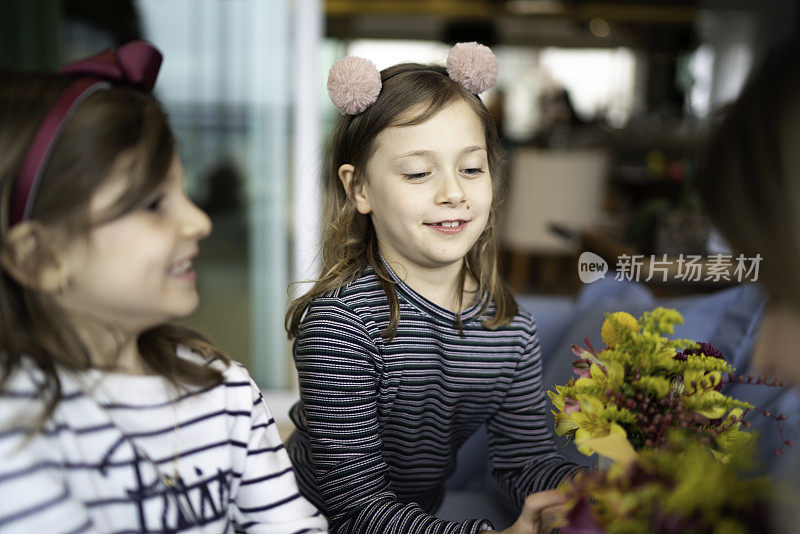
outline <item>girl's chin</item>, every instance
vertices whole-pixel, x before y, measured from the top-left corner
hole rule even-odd
[[[167,318],[159,324],[162,324],[169,321],[186,319],[194,315],[199,308],[200,300],[197,294],[193,299],[189,299],[184,303],[178,306],[173,307]]]
[[[440,254],[436,258],[437,263],[443,266],[447,266],[455,264],[459,264],[459,266],[469,252],[470,248],[465,250],[461,250]]]
[[[194,304],[190,305],[182,312],[176,315],[175,319],[182,319],[190,317],[195,314],[199,306],[199,299],[197,299]]]

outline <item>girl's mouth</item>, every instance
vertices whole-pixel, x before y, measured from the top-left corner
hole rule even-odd
[[[426,226],[435,230],[441,233],[448,234],[452,234],[461,232],[465,228],[469,221],[459,220],[452,220],[450,221],[442,221],[435,223],[425,223],[425,227]]]
[[[196,274],[193,268],[193,258],[189,258],[170,266],[167,271],[169,277],[187,280],[192,280],[196,279]]]

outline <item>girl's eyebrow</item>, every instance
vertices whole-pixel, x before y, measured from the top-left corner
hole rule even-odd
[[[396,160],[417,157],[433,157],[434,155],[433,151],[423,150],[418,150],[406,153],[397,156],[392,159]]]
[[[392,159],[397,160],[415,157],[424,157],[435,158],[437,154],[433,151],[427,150],[416,150],[396,156]],[[461,151],[462,154],[466,154],[474,152],[481,151],[485,152],[487,151],[485,147],[477,145],[473,145],[465,148]]]

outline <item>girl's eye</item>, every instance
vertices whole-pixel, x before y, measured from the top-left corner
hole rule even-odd
[[[428,172],[422,172],[418,173],[408,174],[403,174],[403,177],[408,180],[417,180],[422,179],[426,177],[431,173]]]
[[[480,175],[484,173],[484,170],[480,168],[466,168],[468,169],[464,169],[460,172],[468,176],[476,176]]]
[[[163,194],[160,194],[155,197],[151,198],[145,205],[145,209],[148,211],[158,211],[161,207],[164,196]]]

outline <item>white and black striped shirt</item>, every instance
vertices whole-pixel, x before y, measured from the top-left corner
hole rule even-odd
[[[216,361],[225,379],[217,386],[180,392],[168,387],[161,376],[134,376],[91,371],[77,375],[62,373],[63,397],[42,432],[26,441],[25,429],[43,407],[35,392],[43,376],[26,361],[0,394],[0,533],[58,533],[209,532],[327,533],[326,520],[298,491],[294,474],[273,419],[257,388],[242,365],[233,362],[226,369]],[[153,461],[161,472],[171,475],[176,464],[180,477],[171,490],[158,477]],[[187,350],[179,349],[180,357],[199,358]]]
[[[354,534],[433,534],[476,533],[490,524],[477,518],[458,523],[443,521],[430,515],[440,504],[445,480],[454,472],[457,449],[481,425],[486,423],[493,471],[511,502],[520,507],[529,493],[556,487],[562,478],[578,469],[557,453],[550,434],[553,424],[540,379],[542,371],[534,319],[522,311],[509,324],[490,331],[481,322],[495,312],[492,304],[483,315],[479,304],[462,312],[463,336],[459,333],[455,314],[423,298],[394,276],[400,304],[400,321],[396,336],[388,343],[380,335],[390,320],[386,296],[372,267],[353,282],[314,300],[306,311],[293,351],[299,376],[301,399],[290,411],[297,428],[287,444],[304,495],[328,515],[332,532]]]

